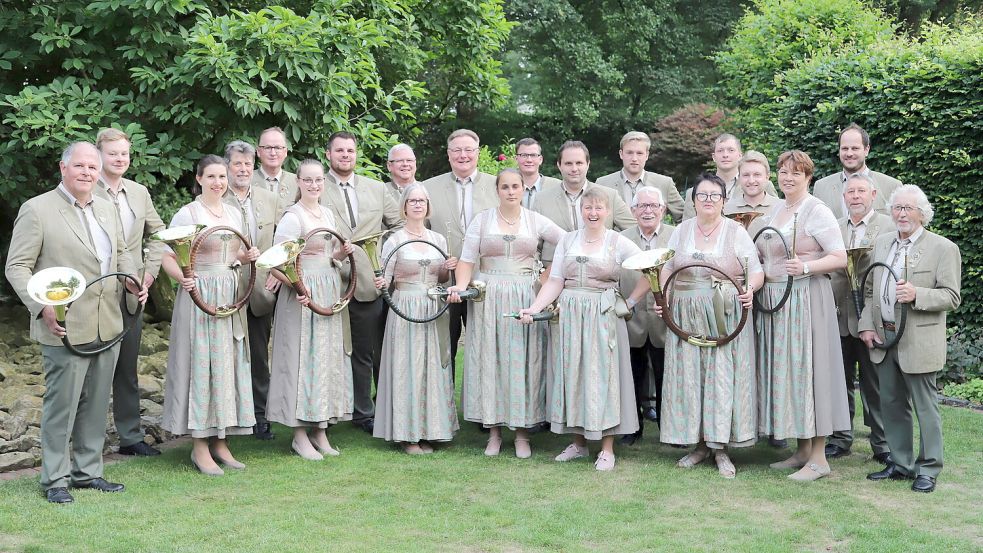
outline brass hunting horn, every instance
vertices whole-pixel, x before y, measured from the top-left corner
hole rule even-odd
[[[846,271],[850,285],[852,298],[858,320],[863,309],[862,288],[858,272],[858,269],[864,257],[873,248],[870,246],[862,247],[850,248],[846,250],[847,256],[847,264]]]
[[[900,309],[900,315],[896,327],[895,338],[889,342],[881,344],[874,342],[873,344],[876,349],[882,349],[886,350],[891,348],[898,344],[905,330],[908,311],[908,303],[902,303]],[[893,269],[889,264],[881,262],[873,262],[864,273],[860,283],[861,290],[866,288],[866,282],[868,277],[876,267],[882,267],[889,272],[892,277],[897,283],[901,280]],[[908,272],[908,257],[906,253],[904,260],[903,278],[907,282]],[[863,307],[862,302],[860,307],[862,312]]]
[[[139,281],[133,275],[117,272],[105,274],[87,283],[83,275],[75,269],[64,267],[49,267],[34,274],[27,283],[27,289],[30,297],[39,303],[53,307],[58,324],[67,329],[67,312],[71,304],[79,298],[88,288],[105,279],[112,277],[121,277],[135,283],[138,288],[142,287],[142,273]],[[85,357],[94,356],[111,348],[121,341],[133,328],[143,311],[143,304],[138,304],[137,310],[133,315],[129,325],[125,326],[119,335],[98,347],[90,349],[81,349],[70,343],[67,333],[62,338],[62,342],[66,349],[76,355]]]
[[[742,224],[747,231],[754,220],[763,215],[761,212],[749,211],[747,212],[743,212],[728,214],[727,217]]]
[[[165,229],[151,235],[149,239],[161,241],[170,246],[175,254],[177,262],[186,278],[194,278],[194,268],[198,250],[205,239],[215,232],[223,232],[235,234],[247,248],[251,247],[249,240],[237,230],[228,226],[208,226],[199,224],[174,227]],[[188,293],[197,307],[210,316],[221,318],[230,316],[246,305],[255,282],[255,262],[250,262],[250,277],[243,294],[232,304],[221,306],[213,306],[205,303],[197,286]],[[237,260],[230,268],[238,269],[240,264]]]
[[[786,251],[786,257],[789,261],[795,257],[798,212],[793,215],[792,239],[791,248],[780,230],[772,226],[765,226],[758,231],[753,238],[753,242],[757,242],[758,238],[767,231],[770,231],[780,239]],[[783,307],[790,297],[794,281],[794,277],[788,274],[785,291],[782,297],[775,306],[768,308],[765,307],[759,302],[757,294],[754,296],[753,303],[755,310],[763,313],[770,314],[775,313]],[[770,234],[764,238],[770,239],[772,235]]]
[[[641,271],[649,281],[655,296],[656,301],[662,309],[662,317],[669,329],[683,340],[695,346],[702,347],[718,347],[727,344],[739,335],[747,321],[748,309],[742,309],[742,316],[736,328],[731,334],[721,337],[714,337],[693,335],[679,327],[673,319],[668,305],[666,292],[678,274],[685,270],[693,268],[704,268],[721,274],[735,286],[738,294],[743,294],[744,288],[729,275],[716,266],[706,263],[695,262],[682,265],[674,270],[667,279],[665,291],[661,286],[660,277],[662,268],[676,254],[673,250],[664,248],[640,252],[630,257],[621,264],[624,269]]]

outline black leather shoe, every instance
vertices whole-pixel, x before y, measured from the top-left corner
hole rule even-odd
[[[868,474],[866,478],[872,481],[878,481],[890,479],[891,480],[909,480],[913,478],[902,471],[894,464],[890,464],[884,469],[880,471]]]
[[[355,423],[355,425],[367,433],[372,434],[374,430],[374,419],[366,419],[366,420]]]
[[[54,487],[46,490],[45,495],[48,502],[59,504],[63,504],[72,503],[74,500],[73,496],[69,493],[67,487]]]
[[[529,429],[528,428],[528,433],[533,434],[550,431],[550,422],[544,422]]]
[[[843,457],[849,455],[850,451],[849,449],[845,449],[837,445],[833,444],[827,444],[825,447],[825,456],[829,459],[833,459]]]
[[[131,445],[125,446],[121,446],[118,451],[118,453],[124,455],[147,456],[156,456],[161,454],[161,451],[141,441]]]
[[[651,422],[658,422],[658,413],[655,408],[650,406],[644,409],[642,413],[643,418]]]
[[[788,447],[787,440],[783,439],[776,439],[770,436],[768,442],[771,447],[779,449],[784,449]]]
[[[934,491],[936,486],[936,479],[932,477],[924,475],[919,475],[912,484],[911,489],[916,492],[926,493],[930,493]]]
[[[120,492],[124,490],[125,486],[119,483],[111,483],[102,478],[95,478],[87,482],[81,483],[74,483],[70,486],[77,489],[94,489],[103,492]]]
[[[636,432],[636,433],[624,435],[620,438],[619,443],[623,445],[629,446],[633,445],[642,438],[642,432]]]
[[[275,436],[271,429],[271,425],[268,421],[263,421],[257,423],[254,427],[254,431],[253,433],[255,438],[261,440],[273,440]]]
[[[890,452],[884,452],[878,453],[873,455],[873,459],[878,462],[882,464],[887,465],[893,464],[893,461]]]

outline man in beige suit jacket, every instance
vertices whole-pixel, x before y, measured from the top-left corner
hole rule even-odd
[[[543,175],[539,172],[543,162],[542,148],[538,141],[532,138],[524,138],[516,141],[516,161],[524,187],[522,206],[528,209],[535,209],[536,199],[539,194],[547,189],[560,186],[561,180]]]
[[[451,171],[422,182],[431,199],[431,214],[428,220],[431,230],[444,236],[448,245],[448,256],[460,258],[465,230],[475,216],[485,210],[499,206],[495,185],[495,176],[480,172],[477,167],[480,145],[478,135],[467,129],[458,129],[450,134],[447,141],[447,152]],[[467,323],[467,302],[451,303],[448,311],[450,323],[451,360],[456,359],[457,347],[463,328]]]
[[[625,435],[620,441],[626,445],[632,445],[642,437],[644,420],[646,411],[652,407],[645,407],[655,398],[655,418],[661,411],[662,389],[663,383],[666,327],[661,317],[655,313],[655,296],[650,290],[633,309],[633,317],[627,321],[631,361],[636,401],[639,411],[639,429],[635,434]],[[666,247],[675,227],[662,223],[666,210],[661,191],[653,187],[643,186],[636,191],[631,203],[631,210],[639,224],[621,232],[644,251]],[[621,270],[620,289],[625,298],[630,295],[642,275],[640,271]],[[655,394],[651,394],[654,385]]]
[[[878,192],[872,209],[885,215],[889,215],[889,209],[886,203],[895,190],[901,185],[900,181],[881,173],[870,170],[866,165],[866,158],[870,151],[870,137],[866,131],[853,122],[840,133],[839,142],[839,157],[842,167],[841,171],[818,180],[814,185],[813,194],[827,205],[838,219],[848,215],[843,196],[845,185],[849,176],[859,173],[869,177],[875,184]]]
[[[159,272],[161,256],[165,247],[162,242],[147,240],[147,256],[144,260],[144,241],[152,234],[166,228],[155,208],[148,190],[145,186],[123,177],[130,165],[130,138],[120,130],[109,128],[98,132],[96,143],[101,155],[102,171],[98,185],[92,193],[113,203],[122,224],[127,250],[139,271],[144,270],[143,284],[148,287],[155,281]],[[122,313],[132,328],[121,343],[113,380],[112,401],[114,421],[119,439],[119,454],[150,456],[159,455],[160,451],[145,442],[145,435],[141,427],[140,398],[137,371],[137,361],[142,334],[143,317],[133,317],[137,306],[135,296],[125,294],[121,305]]]
[[[683,211],[683,201],[672,178],[657,173],[644,171],[645,165],[650,156],[651,140],[647,134],[637,131],[631,131],[623,136],[620,143],[619,156],[624,164],[622,170],[599,178],[596,184],[617,190],[626,205],[631,202],[636,190],[641,186],[648,186],[661,190],[668,211],[674,221],[679,221]]]
[[[723,133],[714,140],[713,151],[711,156],[716,168],[716,173],[725,183],[728,204],[732,201],[744,203],[744,192],[738,181],[741,164],[743,158],[741,142],[734,134]],[[686,220],[696,216],[693,198],[694,187],[686,189],[684,211],[682,219]],[[777,193],[774,185],[770,180],[770,173],[766,173],[762,185],[764,194],[772,198],[777,198]],[[773,200],[765,200],[770,204]]]
[[[354,174],[357,157],[357,144],[355,135],[345,130],[331,134],[326,153],[330,166],[320,203],[331,209],[339,234],[354,242],[387,229],[400,228],[404,224],[397,205],[387,193],[381,182]],[[372,398],[372,386],[378,379],[386,312],[380,291],[374,286],[372,266],[364,249],[357,246],[354,250],[356,269],[355,296],[346,310],[351,329],[354,406],[353,423],[370,434],[374,428],[374,404]],[[343,286],[347,286],[350,278],[350,261],[346,259],[342,268]]]
[[[567,141],[561,147],[558,154],[557,166],[563,178],[561,185],[545,189],[536,200],[535,210],[547,217],[567,232],[579,229],[584,227],[581,213],[580,200],[586,190],[596,187],[605,192],[609,208],[605,226],[620,231],[633,227],[637,224],[626,203],[614,188],[600,186],[587,180],[587,176],[590,164],[590,155],[586,146],[580,141]],[[549,244],[543,244],[542,260],[546,264],[551,264],[555,248]]]
[[[224,202],[239,210],[252,246],[264,252],[273,245],[274,223],[278,218],[278,197],[263,185],[255,184],[254,177],[255,151],[252,145],[237,139],[226,146],[224,158],[229,167],[230,185],[224,197]],[[258,439],[269,440],[274,438],[266,413],[270,379],[269,362],[269,346],[276,295],[280,282],[265,270],[257,268],[257,274],[246,309],[255,419],[254,434]]]
[[[870,348],[870,354],[878,372],[885,434],[893,462],[885,470],[867,475],[870,480],[899,479],[916,479],[911,488],[918,492],[932,492],[943,465],[943,441],[936,380],[946,358],[946,314],[959,306],[961,299],[961,257],[958,247],[947,239],[924,228],[932,219],[934,212],[924,192],[915,185],[901,185],[888,202],[898,232],[876,238],[871,259],[892,265],[901,279],[897,284],[883,268],[873,272],[864,291],[866,302],[858,326],[860,337],[869,347],[895,339],[901,305],[906,303],[908,310],[906,328],[898,344],[888,350]],[[921,445],[918,457],[914,457],[911,410],[912,404],[918,421]]]
[[[275,222],[278,222],[284,210],[296,201],[297,189],[296,174],[284,171],[283,166],[289,151],[289,147],[285,133],[278,127],[272,127],[263,131],[259,137],[258,146],[260,161],[259,171],[254,174],[252,183],[260,186],[274,193],[278,200]]]
[[[390,148],[387,158],[387,166],[390,176],[390,181],[385,184],[386,192],[397,206],[400,204],[402,194],[406,187],[417,182],[416,178],[417,162],[413,149],[409,145],[400,143]]]
[[[854,384],[859,372],[860,393],[863,409],[864,424],[871,428],[869,439],[875,460],[886,464],[889,460],[889,452],[884,432],[880,406],[879,381],[866,345],[858,336],[858,317],[851,290],[851,284],[845,269],[841,269],[830,274],[834,298],[836,303],[851,424],[855,413]],[[854,175],[848,181],[844,197],[851,215],[838,220],[847,249],[871,247],[878,236],[896,233],[893,220],[871,209],[877,193],[873,183],[866,176]],[[849,454],[853,441],[853,435],[851,431],[834,431],[827,441],[826,458],[837,458]],[[856,264],[856,273],[859,280],[870,263],[869,251]]]
[[[15,221],[5,271],[7,279],[31,314],[31,336],[41,344],[46,389],[42,406],[41,435],[42,462],[40,482],[49,502],[72,503],[67,487],[90,488],[108,492],[122,491],[123,485],[103,480],[102,454],[113,374],[119,351],[118,345],[94,356],[85,357],[74,355],[60,341],[67,334],[70,344],[98,346],[116,337],[124,328],[120,306],[122,287],[116,279],[105,279],[85,292],[69,309],[65,327],[58,324],[52,307],[39,304],[28,294],[27,285],[33,274],[50,267],[65,266],[78,270],[88,282],[113,271],[136,275],[136,267],[128,252],[120,218],[111,202],[91,194],[101,171],[101,155],[92,143],[73,143],[64,151],[60,165],[62,182],[56,189],[32,198],[22,205]],[[139,290],[127,283],[143,302],[146,298],[146,287]]]

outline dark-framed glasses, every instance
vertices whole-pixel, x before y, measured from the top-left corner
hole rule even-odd
[[[696,200],[703,202],[709,201],[714,202],[718,202],[723,198],[723,194],[719,193],[711,193],[699,192],[695,194]]]

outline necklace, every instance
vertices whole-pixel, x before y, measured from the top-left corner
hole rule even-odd
[[[807,196],[803,196],[803,197],[799,199],[799,200],[792,204],[788,204],[784,206],[786,210],[790,211],[796,208]]]
[[[301,202],[301,207],[310,215],[314,218],[317,219],[321,219],[322,217],[322,212],[321,214],[319,209],[317,213],[316,212],[310,209],[305,205]]]
[[[704,242],[707,243],[710,241],[710,237],[717,229],[724,222],[722,218],[708,233],[703,231],[703,229],[698,222],[696,224],[697,228],[704,237]]]
[[[497,208],[497,211],[502,220],[511,226],[515,226],[517,223],[518,219],[513,220],[509,220],[509,219],[505,217],[500,208]],[[520,215],[521,217],[521,213],[520,211]]]
[[[214,217],[217,219],[222,219],[224,216],[224,208],[221,213],[216,214],[216,212],[211,209],[208,205],[203,202],[200,202],[203,207]],[[221,205],[220,208],[221,210]]]
[[[422,230],[420,233],[418,233],[413,231],[408,228],[408,227],[404,226],[404,230],[409,234],[418,238],[422,238],[424,234]]]
[[[588,239],[586,233],[583,236],[585,244],[591,244],[597,242],[602,238],[603,238],[603,234],[600,236],[594,239]]]

